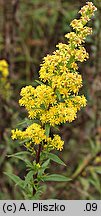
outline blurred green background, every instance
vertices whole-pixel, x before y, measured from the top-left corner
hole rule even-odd
[[[26,117],[26,111],[19,106],[18,101],[20,97],[19,93],[22,87],[30,84],[34,86],[35,84],[34,80],[38,78],[39,74],[38,73],[43,57],[54,52],[57,42],[66,42],[64,35],[71,30],[69,23],[75,18],[79,18],[77,13],[81,6],[85,5],[86,1],[82,0],[71,1],[67,0],[6,0],[0,0],[0,59],[6,59],[9,65],[9,76],[8,81],[10,84],[10,88],[4,95],[4,89],[0,87],[0,199],[23,199],[23,195],[19,189],[4,173],[5,170],[18,175],[23,179],[26,171],[24,163],[14,158],[9,158],[7,155],[22,151],[23,147],[17,141],[15,142],[11,140],[11,129],[17,127],[19,123]],[[93,33],[86,41],[86,48],[90,55],[89,61],[79,65],[79,70],[83,77],[83,82],[84,86],[81,90],[85,95],[87,99],[87,107],[78,113],[78,117],[74,122],[60,127],[60,133],[65,142],[64,150],[61,152],[56,152],[67,165],[66,167],[58,166],[53,162],[49,170],[50,173],[61,173],[73,179],[70,183],[47,183],[42,194],[41,199],[64,199],[68,200],[79,199],[101,199],[101,0],[92,0],[92,1],[98,9],[95,16],[89,24],[93,29]]]

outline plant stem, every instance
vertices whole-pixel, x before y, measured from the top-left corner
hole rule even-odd
[[[36,164],[39,163],[40,159],[41,147],[42,147],[40,143],[39,146],[38,150],[36,154]],[[33,197],[35,195],[36,191],[36,190],[33,186]],[[33,176],[33,180],[37,178],[37,174],[39,173],[37,173]],[[36,182],[38,181],[34,181],[34,184],[38,183]]]

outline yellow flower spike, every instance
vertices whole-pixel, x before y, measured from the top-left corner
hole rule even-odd
[[[94,11],[98,10],[97,9],[93,4],[92,2],[87,2],[87,4],[81,8],[81,10],[79,12],[81,15],[88,18],[89,16],[89,19],[87,20],[88,22],[90,18],[90,17],[94,15]]]
[[[50,127],[62,124],[68,122],[74,121],[77,116],[77,112],[83,107],[86,106],[86,99],[84,95],[79,95],[79,91],[82,86],[82,78],[78,71],[78,62],[82,62],[88,60],[89,56],[82,44],[84,43],[87,36],[92,33],[92,29],[86,26],[87,22],[91,19],[91,17],[96,9],[92,2],[88,2],[79,12],[81,16],[80,19],[74,19],[71,23],[73,30],[72,32],[66,34],[65,37],[68,39],[67,44],[60,43],[56,45],[56,49],[52,55],[48,55],[44,58],[40,68],[39,75],[40,79],[43,84],[40,85],[35,88],[31,86],[27,86],[21,90],[21,99],[19,100],[19,104],[25,107],[28,113],[28,117],[32,119],[39,119],[40,125],[34,123],[27,127],[25,131],[15,130],[12,131],[12,139],[19,139],[24,140],[29,139],[26,146],[28,148],[34,148],[34,145],[39,145],[40,143],[43,147],[43,149],[48,149],[48,147],[52,149],[62,150],[64,142],[61,139],[59,135],[55,135],[53,139],[51,137],[47,137],[45,129],[46,129],[45,124],[49,125]]]

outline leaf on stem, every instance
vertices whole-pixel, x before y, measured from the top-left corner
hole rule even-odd
[[[19,177],[11,173],[5,172],[3,173],[8,176],[10,179],[16,183],[16,185],[19,185],[22,189],[24,186],[24,181]]]
[[[43,176],[43,181],[53,181],[66,182],[71,180],[71,179],[65,176],[64,176],[57,174],[53,174],[49,175]]]
[[[29,172],[28,172],[25,178],[24,184],[24,188],[28,185],[33,178],[34,173],[35,172],[31,171]]]
[[[49,137],[50,129],[50,124],[45,124],[45,133],[47,137]]]
[[[52,153],[48,153],[48,158],[57,163],[65,166],[67,165],[56,155]]]

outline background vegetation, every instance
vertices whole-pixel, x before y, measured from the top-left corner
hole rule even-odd
[[[25,110],[20,108],[18,103],[20,91],[22,87],[30,84],[34,86],[35,84],[34,80],[38,78],[39,67],[43,57],[47,54],[51,54],[55,49],[56,44],[59,42],[65,42],[64,35],[71,30],[69,23],[78,16],[77,12],[86,2],[86,0],[68,1],[70,0],[28,0],[0,0],[0,59],[6,59],[9,65],[9,72],[10,72],[8,80],[10,86],[6,93],[5,92],[0,83],[0,199],[23,199],[21,192],[17,186],[14,186],[13,182],[3,173],[7,171],[12,172],[23,178],[25,174],[25,166],[23,162],[17,159],[8,157],[7,155],[22,151],[24,147],[17,142],[11,141],[11,129],[17,127],[22,128],[22,125],[18,122],[26,121],[25,117],[26,115]],[[92,0],[92,1],[98,9],[95,16],[90,24],[93,28],[93,35],[89,37],[86,42],[86,48],[90,55],[89,59],[86,63],[80,64],[79,70],[83,77],[84,86],[82,90],[87,99],[87,107],[78,113],[78,118],[73,123],[60,126],[60,132],[62,137],[65,141],[65,146],[63,151],[57,154],[64,160],[67,165],[66,167],[58,166],[54,163],[52,165],[49,171],[52,173],[61,173],[73,179],[70,183],[47,183],[44,189],[45,191],[41,198],[42,199],[82,199],[101,199],[101,58],[101,0]]]

